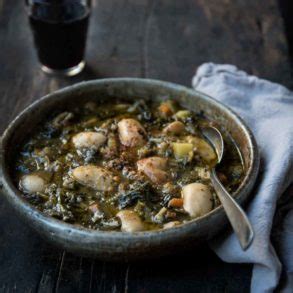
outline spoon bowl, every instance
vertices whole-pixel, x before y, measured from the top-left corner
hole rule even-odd
[[[243,250],[248,249],[252,242],[254,237],[254,232],[252,228],[251,224],[247,216],[244,211],[233,198],[228,192],[222,184],[219,179],[216,172],[216,166],[214,166],[211,171],[211,180],[215,190],[221,202],[234,231],[238,238],[240,244]],[[217,128],[213,127],[206,127],[201,130],[203,135],[213,147],[217,155],[217,165],[221,163],[224,151],[224,142],[221,133]]]
[[[217,163],[219,164],[221,161],[223,157],[224,149],[224,141],[222,136],[220,132],[217,128],[213,127],[206,127],[202,129],[202,132],[204,136],[212,146],[217,155]]]

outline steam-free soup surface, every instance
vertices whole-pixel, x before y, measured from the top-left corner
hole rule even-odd
[[[133,103],[120,101],[99,104],[91,101],[72,109],[57,113],[43,123],[20,149],[16,162],[17,183],[25,198],[33,205],[46,214],[61,220],[93,229],[133,232],[174,227],[193,218],[202,216],[216,207],[219,203],[210,180],[210,170],[217,160],[214,150],[202,137],[200,127],[214,124],[204,118],[203,114],[195,114],[170,100],[159,103],[139,100]],[[225,142],[225,157],[218,174],[222,182],[230,192],[235,191],[241,182],[243,170],[240,158],[233,143],[226,137]]]

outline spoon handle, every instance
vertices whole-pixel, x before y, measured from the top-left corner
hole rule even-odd
[[[246,250],[251,244],[254,237],[254,232],[252,228],[251,224],[244,211],[243,210],[227,191],[221,183],[218,178],[214,167],[211,173],[211,180],[214,188],[223,206],[229,220],[233,228],[233,229],[237,236],[240,244],[243,250]]]

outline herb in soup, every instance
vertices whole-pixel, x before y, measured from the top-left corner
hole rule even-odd
[[[105,103],[100,104],[90,101],[79,107],[59,113],[44,123],[20,149],[16,162],[17,183],[25,198],[45,214],[61,220],[93,229],[133,232],[139,231],[171,228],[197,217],[203,216],[219,204],[210,180],[210,171],[217,159],[214,150],[201,135],[200,127],[214,124],[205,118],[203,114],[196,114],[170,100],[155,102],[139,100],[134,103],[125,102]],[[225,157],[218,174],[223,184],[231,193],[237,189],[243,177],[243,169],[237,149],[229,138],[225,136]]]

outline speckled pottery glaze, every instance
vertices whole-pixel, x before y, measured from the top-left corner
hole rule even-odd
[[[27,202],[23,197],[13,182],[13,171],[11,167],[16,149],[30,134],[38,124],[45,120],[48,114],[54,109],[65,109],[69,106],[81,104],[86,100],[107,101],[117,98],[123,98],[134,101],[138,98],[161,100],[167,97],[173,98],[185,107],[195,112],[204,112],[208,119],[216,121],[232,136],[242,155],[245,168],[245,178],[233,197],[242,205],[248,200],[257,176],[259,164],[259,156],[257,146],[254,137],[243,121],[233,112],[225,106],[204,94],[182,86],[157,80],[130,78],[114,78],[89,81],[76,84],[57,91],[41,98],[29,106],[12,121],[3,134],[0,146],[0,171],[2,192],[1,193],[30,226],[48,240],[58,246],[75,253],[91,256],[106,260],[134,260],[153,257],[157,257],[175,252],[207,240],[213,237],[226,227],[228,220],[221,205],[204,216],[173,228],[164,230],[139,232],[134,233],[101,231],[91,230],[80,226],[69,224],[45,215]]]

